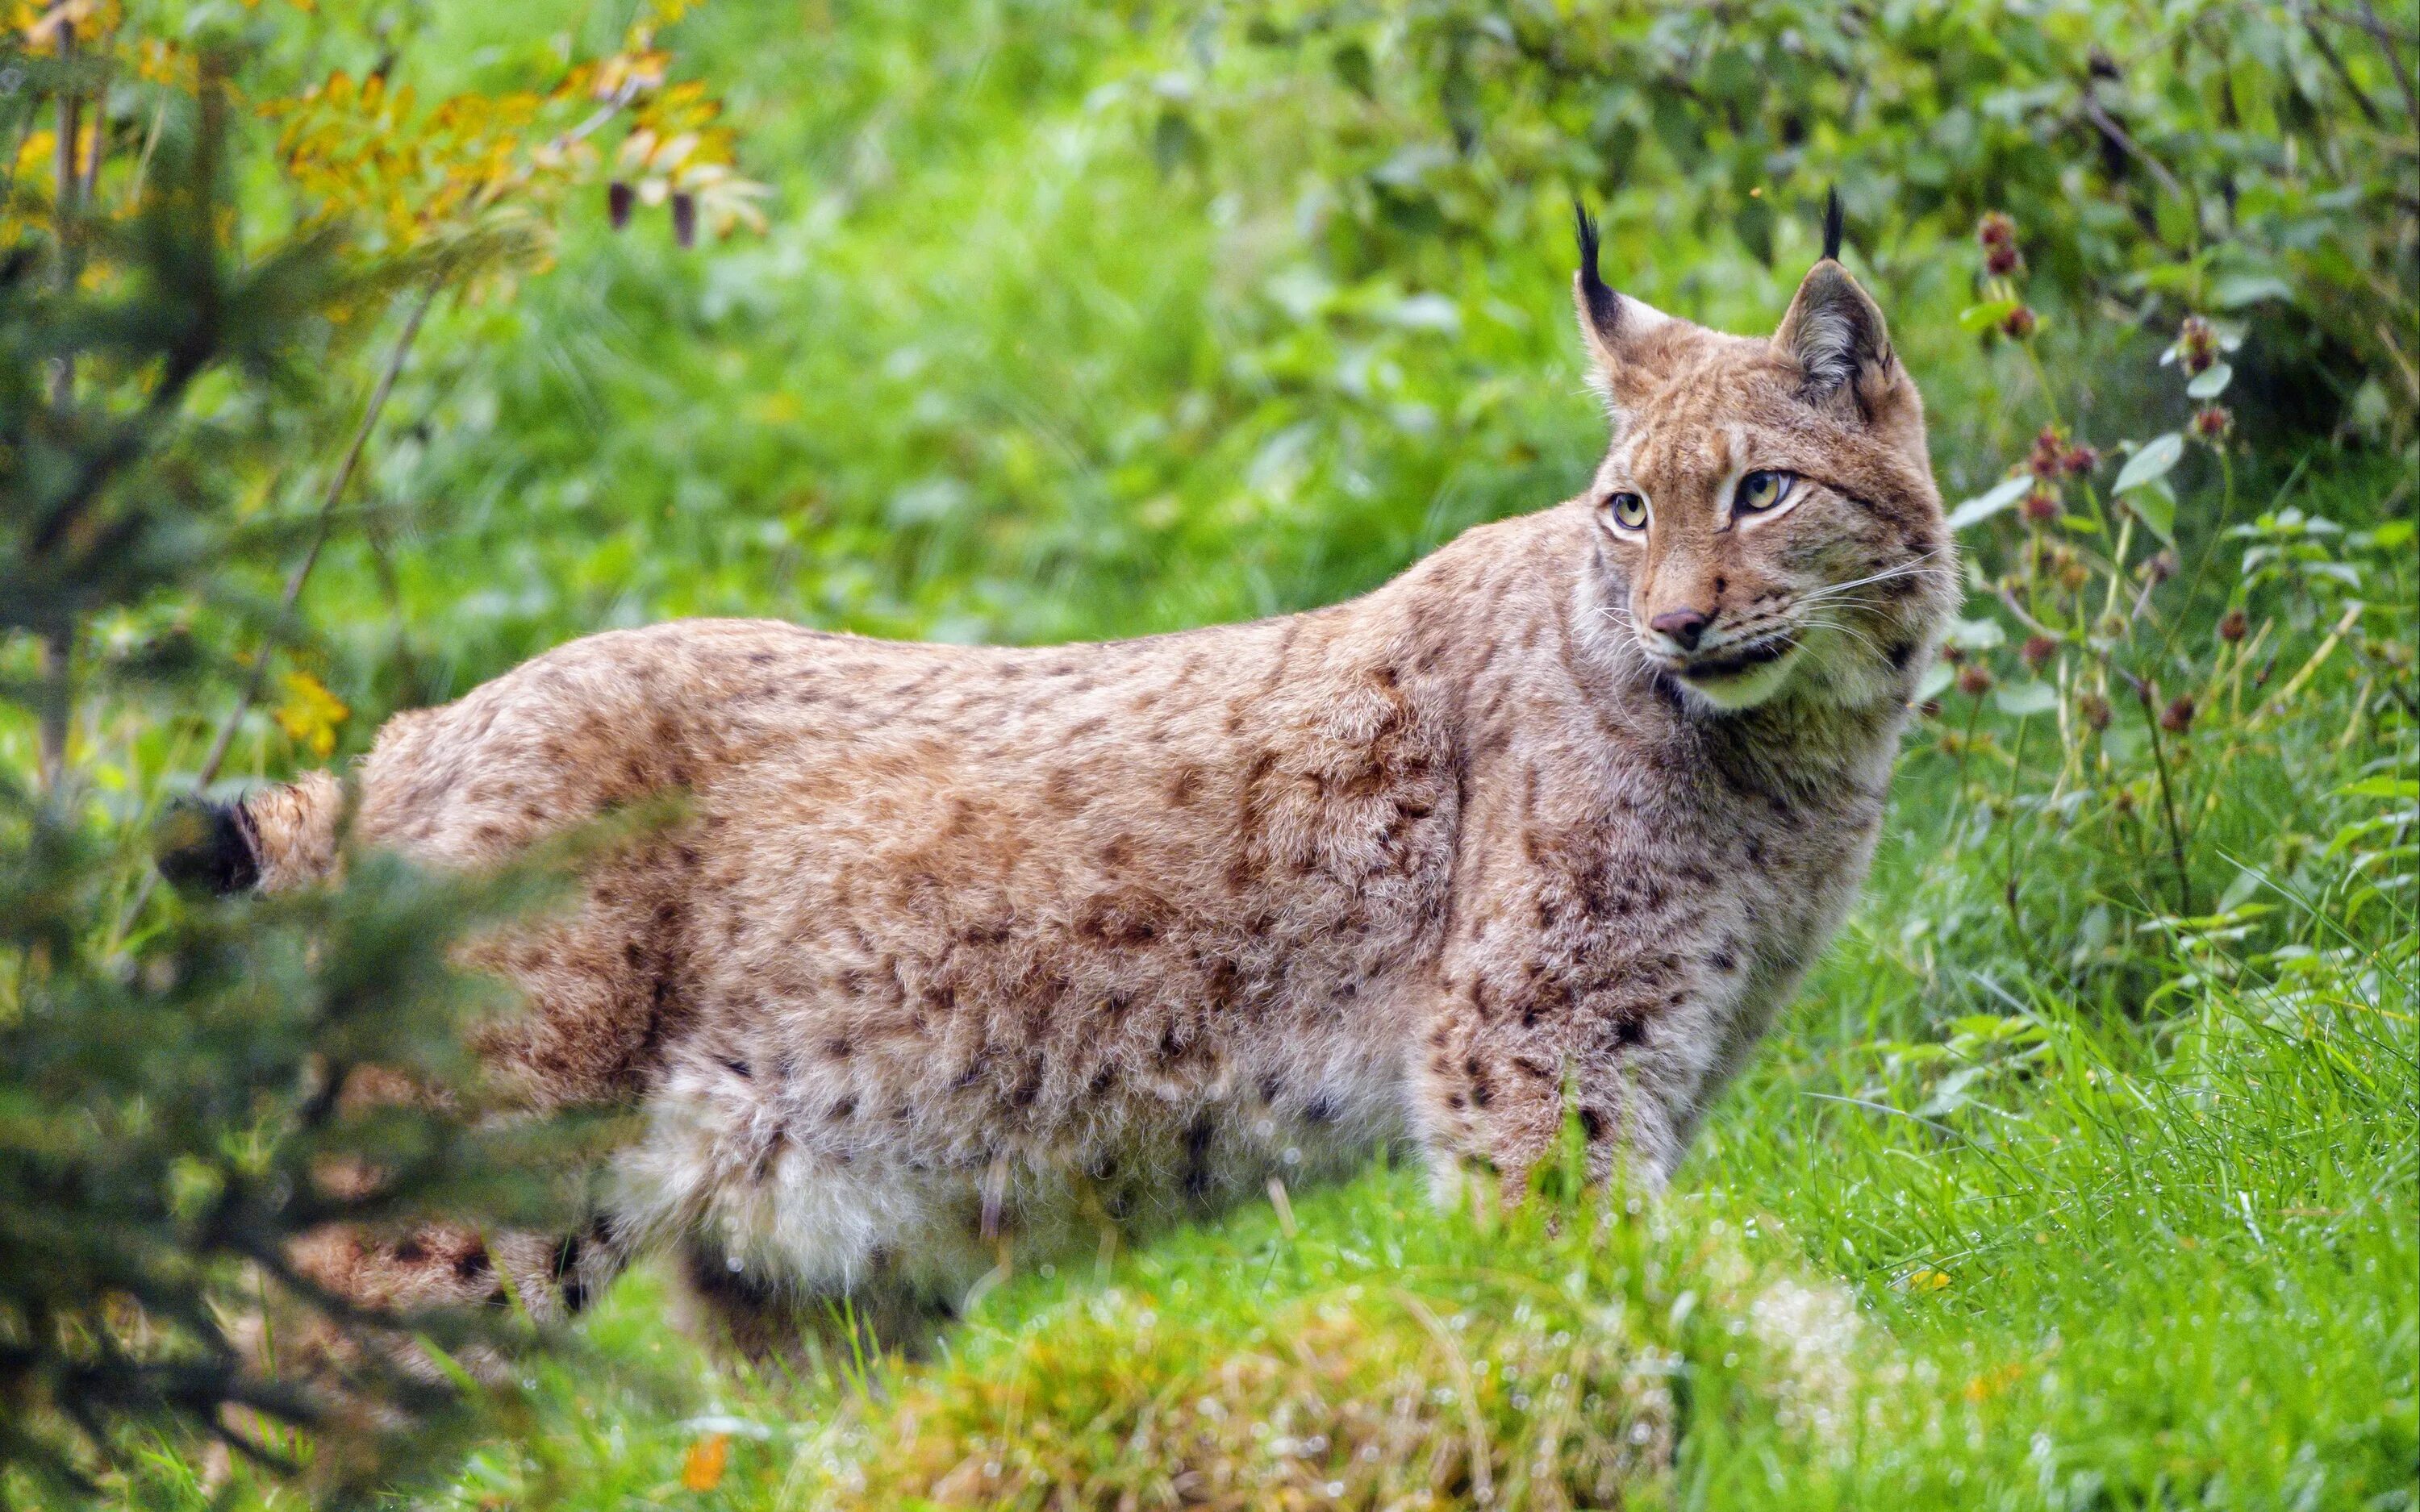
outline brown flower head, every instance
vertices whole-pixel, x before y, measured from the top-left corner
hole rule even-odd
[[[2062,469],[2067,474],[2079,476],[2087,475],[2097,469],[2100,459],[2099,452],[2089,444],[2077,443],[2067,450],[2059,461]]]
[[[2197,408],[2192,418],[2191,425],[2195,436],[2214,447],[2222,446],[2233,427],[2231,413],[2224,405],[2211,404]]]
[[[2218,623],[2217,633],[2222,640],[2230,644],[2239,642],[2244,638],[2248,628],[2248,618],[2242,609],[2229,609]]]
[[[2181,324],[2176,347],[2179,363],[2189,377],[2198,376],[2214,366],[2219,358],[2220,347],[2217,332],[2208,320],[2197,315],[2186,316]]]
[[[2045,524],[2056,519],[2060,513],[2060,502],[2056,488],[2039,481],[2023,498],[2020,508],[2024,518],[2034,524]]]
[[[1985,248],[2006,247],[2013,249],[2016,243],[2016,229],[2012,220],[2005,213],[1994,210],[1982,215],[1977,229],[1977,237]]]
[[[2029,669],[2038,672],[2054,658],[2058,649],[2058,642],[2050,636],[2037,634],[2029,637],[2022,645],[2020,656]]]
[[[1971,697],[1978,697],[1991,688],[1993,680],[1989,672],[1979,665],[1970,663],[1962,667],[1958,675],[1956,685],[1960,691]]]
[[[2012,339],[2024,340],[2033,335],[2038,327],[2038,316],[2028,307],[2021,304],[2004,316],[1998,328],[2003,334]]]
[[[2046,426],[2038,434],[2027,458],[2027,470],[2038,479],[2049,479],[2056,476],[2062,471],[2066,451],[2064,440],[2055,427]]]
[[[1986,271],[1993,276],[2011,276],[2024,267],[2022,255],[2011,241],[1987,247],[1985,261]]]
[[[2194,721],[2196,710],[2194,699],[2188,695],[2180,695],[2169,702],[2161,712],[2158,723],[2163,730],[2174,733],[2180,733],[2188,730]]]
[[[2088,728],[2096,732],[2104,731],[2111,722],[2113,715],[2112,707],[2106,699],[2096,693],[2086,691],[2077,698],[2077,711]]]

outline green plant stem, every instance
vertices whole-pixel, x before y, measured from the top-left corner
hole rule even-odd
[[[2138,678],[2133,680],[2146,721],[2153,755],[2164,824],[2167,829],[2178,890],[2178,909],[2180,918],[2194,916],[2186,855],[2186,842],[2174,803],[2170,776],[2150,681]]]

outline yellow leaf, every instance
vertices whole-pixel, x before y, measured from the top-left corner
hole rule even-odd
[[[728,1461],[729,1439],[724,1433],[713,1433],[696,1442],[688,1450],[684,1459],[681,1477],[683,1486],[690,1491],[703,1493],[715,1489],[723,1478]]]
[[[274,712],[274,717],[288,738],[323,760],[334,752],[337,732],[351,711],[309,672],[288,672],[282,681],[287,699]]]

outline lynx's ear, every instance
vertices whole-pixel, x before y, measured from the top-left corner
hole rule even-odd
[[[1580,263],[1575,278],[1575,300],[1581,332],[1589,346],[1600,387],[1611,397],[1642,336],[1670,322],[1671,317],[1637,300],[1621,295],[1606,285],[1599,269],[1598,225],[1575,199],[1574,211]]]
[[[1796,365],[1802,376],[1801,395],[1810,403],[1824,405],[1849,400],[1869,420],[1873,401],[1896,380],[1896,364],[1884,317],[1878,306],[1838,261],[1841,229],[1841,211],[1836,191],[1828,199],[1824,228],[1824,255],[1806,276],[1773,341],[1776,349]]]

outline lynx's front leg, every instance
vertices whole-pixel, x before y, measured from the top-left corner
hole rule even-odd
[[[1587,1145],[1590,1180],[1602,1182],[1622,1163],[1633,1179],[1659,1188],[1680,1160],[1704,1099],[1713,1088],[1747,987],[1748,966],[1729,906],[1685,894],[1654,868],[1612,853],[1597,839],[1560,844],[1529,835],[1517,843],[1519,866],[1506,865],[1470,905],[1460,908],[1411,1067],[1415,1123],[1444,1185],[1466,1161],[1485,1161],[1515,1193],[1535,1163],[1552,1149],[1563,1125],[1568,1087]]]

